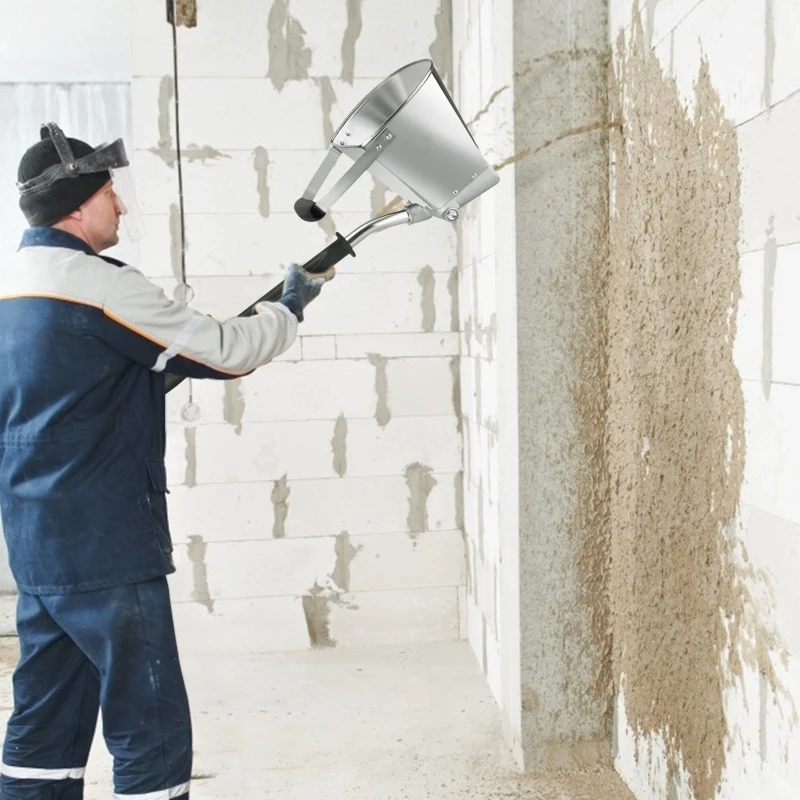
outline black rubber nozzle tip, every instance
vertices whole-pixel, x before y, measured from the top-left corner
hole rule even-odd
[[[313,201],[304,198],[300,198],[295,202],[294,207],[295,211],[300,218],[308,222],[315,222],[325,218],[326,212]]]

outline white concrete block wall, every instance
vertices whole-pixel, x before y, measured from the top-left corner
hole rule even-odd
[[[271,365],[242,380],[223,383],[188,380],[169,396],[168,467],[171,517],[178,569],[171,582],[183,645],[256,651],[455,639],[462,635],[459,598],[466,580],[461,521],[461,438],[458,427],[459,349],[455,230],[439,220],[386,232],[363,243],[309,310],[295,345]],[[199,0],[197,28],[178,28],[179,91],[186,234],[186,271],[196,307],[219,318],[231,317],[278,282],[287,263],[305,261],[331,241],[333,226],[346,235],[394,198],[367,175],[336,206],[332,223],[309,225],[295,216],[293,206],[324,156],[328,137],[356,102],[392,71],[415,59],[449,54],[449,35],[437,33],[438,3],[416,0],[393,9],[378,0],[249,0],[231,5]],[[141,267],[171,294],[181,278],[171,30],[162,0],[132,3],[133,116],[141,203],[148,230]],[[200,418],[187,423],[181,414],[191,394]]]
[[[468,638],[504,716],[510,740],[518,743],[520,734],[518,497],[516,315],[515,195],[513,165],[500,170],[501,182],[467,209],[460,223],[461,401],[464,441],[464,520],[468,569],[466,596]],[[472,0],[454,5],[454,62],[457,79],[457,101],[477,143],[491,163],[496,164],[513,153],[513,99],[512,2],[508,1]]]
[[[800,287],[800,150],[795,142],[800,118],[800,56],[796,44],[800,35],[800,4],[795,0],[658,0],[641,4],[645,30],[666,73],[673,75],[684,100],[691,108],[693,83],[703,55],[708,59],[711,79],[738,131],[742,179],[741,262],[741,297],[735,355],[742,378],[746,409],[746,468],[742,493],[740,535],[755,571],[765,577],[773,596],[763,599],[758,612],[776,625],[788,654],[788,664],[779,677],[800,708],[800,637],[797,578],[800,567],[800,505],[797,488],[800,475],[800,368],[796,350],[800,335],[797,308]],[[728,697],[728,725],[734,741],[718,798],[724,800],[759,798],[786,800],[800,795],[800,731],[785,703],[775,703],[759,675],[747,674],[743,690]],[[621,701],[618,767],[639,800],[664,800],[667,783],[661,744],[654,741],[649,752],[624,723],[624,697]],[[611,41],[631,22],[631,0],[611,0]],[[669,795],[670,800],[691,800],[680,780]]]

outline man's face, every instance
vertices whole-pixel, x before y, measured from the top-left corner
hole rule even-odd
[[[118,234],[120,217],[125,211],[120,199],[114,190],[112,182],[109,181],[85,203],[80,208],[78,212],[81,226],[87,240],[96,252],[100,252],[117,244],[119,240]]]

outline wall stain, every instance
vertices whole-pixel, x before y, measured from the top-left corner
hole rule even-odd
[[[199,145],[192,143],[181,150],[181,157],[191,163],[197,161],[201,161],[204,163],[208,161],[215,161],[221,159],[229,159],[232,157],[208,145]]]
[[[193,577],[192,601],[204,606],[210,614],[214,612],[214,602],[211,597],[208,582],[206,559],[207,547],[202,537],[195,535],[189,537],[188,556],[192,565]]]
[[[772,105],[773,100],[772,96],[774,79],[775,55],[776,43],[775,39],[774,18],[774,0],[765,0],[765,53],[764,84],[762,94],[762,104],[765,109],[769,109]]]
[[[363,548],[363,546],[354,547],[351,542],[348,531],[342,531],[336,538],[335,550],[336,556],[336,563],[331,577],[335,585],[343,592],[350,592],[350,569],[352,562],[358,554]]]
[[[375,381],[376,403],[375,418],[379,426],[384,427],[391,421],[391,414],[388,402],[388,378],[387,373],[388,359],[378,354],[372,353],[368,354],[369,361],[376,369]]]
[[[302,599],[303,607],[311,648],[328,648],[335,647],[337,643],[330,635],[330,599],[322,595],[324,590],[316,584]]]
[[[464,487],[465,477],[463,471],[456,474],[454,478],[455,515],[454,517],[456,528],[460,530],[465,530],[464,507]]]
[[[347,0],[347,10],[348,22],[343,36],[341,48],[342,68],[341,79],[353,85],[355,70],[356,46],[363,28],[361,12],[362,0]]]
[[[261,216],[268,219],[270,213],[270,195],[268,179],[268,171],[270,163],[268,151],[262,146],[257,146],[254,151],[254,168],[257,174],[257,190],[259,201],[258,209]]]
[[[347,420],[344,414],[340,414],[336,421],[334,429],[334,433],[331,444],[333,455],[333,469],[339,477],[343,477],[347,471],[347,441],[348,425]]]
[[[458,267],[454,267],[451,272],[448,282],[448,289],[451,301],[450,308],[450,328],[451,332],[455,332],[459,331],[460,318],[459,317],[459,272]]]
[[[269,67],[267,75],[277,90],[281,91],[289,80],[299,80],[307,78],[312,56],[311,50],[305,44],[305,31],[302,26],[289,12],[287,0],[274,0],[268,16],[268,35]]]
[[[432,468],[417,462],[407,465],[405,472],[405,477],[409,492],[409,511],[407,519],[408,532],[415,545],[418,535],[429,530],[428,502],[431,492],[437,484]]]
[[[373,218],[381,215],[382,210],[385,206],[386,202],[386,194],[387,190],[385,186],[373,176],[373,187],[370,194],[372,214]]]
[[[680,99],[675,81],[664,75],[657,57],[646,44],[640,14],[635,10],[629,43],[621,33],[610,93],[613,119],[624,119],[624,131],[611,129],[615,207],[612,217],[608,273],[597,270],[598,293],[607,297],[606,319],[590,323],[606,341],[607,362],[583,363],[581,376],[594,375],[587,391],[575,390],[589,436],[585,443],[592,473],[606,471],[609,480],[585,486],[587,513],[598,525],[586,580],[595,603],[608,609],[594,620],[598,646],[611,652],[614,689],[618,692],[623,679],[628,722],[643,742],[652,735],[664,740],[670,777],[685,773],[695,800],[713,800],[720,785],[733,735],[726,722],[725,697],[750,668],[763,675],[772,693],[797,712],[777,673],[776,660],[785,661],[786,651],[776,633],[758,613],[752,592],[761,589],[738,536],[738,513],[745,461],[745,410],[741,379],[732,355],[741,293],[738,245],[741,213],[739,150],[735,126],[726,116],[704,59],[695,83],[695,112],[690,118]],[[606,381],[607,403],[589,397],[587,392]],[[605,440],[597,436],[598,415],[606,411]],[[643,436],[651,442],[646,460],[640,456]]]
[[[158,149],[159,152],[172,150],[173,146],[171,114],[174,102],[174,80],[172,76],[165,75],[161,78],[159,86],[158,109],[158,128],[159,132]]]
[[[422,290],[421,295],[422,325],[423,331],[427,333],[433,332],[435,328],[436,318],[435,293],[435,284],[436,282],[434,270],[431,266],[427,265],[420,272],[417,281]]]
[[[465,561],[466,583],[466,592],[468,597],[475,600],[475,596],[474,587],[475,583],[473,575],[472,543],[466,531],[462,528],[462,537],[464,544]]]
[[[170,257],[173,276],[178,284],[183,282],[182,260],[182,256],[184,245],[188,250],[188,243],[182,240],[181,218],[179,204],[173,203],[170,204],[169,219],[170,241]]]
[[[488,637],[486,617],[483,611],[481,611],[481,627],[482,655],[481,659],[482,663],[482,667],[484,675],[488,675]]]
[[[242,432],[242,422],[246,406],[241,378],[224,381],[224,398],[223,409],[224,421],[228,424],[234,426],[236,434],[240,436]]]
[[[335,222],[331,211],[328,211],[323,219],[318,221],[319,227],[325,232],[329,239],[333,239],[335,236],[337,231]]]
[[[184,428],[185,442],[186,446],[185,449],[186,467],[184,483],[187,487],[194,488],[197,484],[197,457],[196,428],[188,426]]]
[[[452,394],[453,412],[455,416],[457,429],[460,434],[463,424],[461,393],[461,384],[460,357],[455,356],[450,358],[450,366],[452,381]]]
[[[477,537],[478,551],[481,563],[485,564],[485,500],[484,493],[483,476],[480,475],[477,491],[477,520],[478,524]]]
[[[767,239],[764,254],[764,276],[762,310],[762,365],[761,374],[763,391],[766,400],[770,399],[772,381],[773,377],[773,300],[777,261],[777,242],[774,236],[774,216],[771,216],[767,233]]]
[[[273,539],[282,539],[286,537],[286,523],[289,511],[289,498],[291,493],[291,489],[288,485],[287,475],[274,482],[271,496],[274,512],[273,535]]]
[[[323,133],[326,144],[326,146],[330,144],[334,134],[334,125],[331,117],[332,109],[338,98],[328,75],[317,79],[317,83],[319,87],[320,91],[323,125]]]
[[[439,7],[434,19],[436,36],[429,49],[430,56],[445,86],[452,90],[453,68],[452,23],[452,0],[440,0]]]

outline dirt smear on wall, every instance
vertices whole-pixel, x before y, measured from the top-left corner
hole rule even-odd
[[[589,468],[580,515],[593,526],[582,553],[585,584],[592,607],[595,642],[605,657],[597,677],[597,690],[608,700],[623,687],[629,724],[642,742],[657,736],[665,742],[671,777],[685,769],[696,800],[714,800],[733,741],[725,719],[725,694],[742,680],[745,668],[758,670],[778,698],[785,696],[772,663],[783,652],[779,641],[761,622],[750,589],[757,579],[735,534],[745,461],[745,406],[733,352],[740,287],[738,244],[741,209],[737,134],[714,88],[707,62],[702,64],[695,84],[696,108],[692,117],[682,105],[675,82],[664,74],[657,58],[646,45],[641,17],[636,14],[628,43],[621,34],[611,78],[611,119],[622,125],[608,125],[614,177],[608,267],[589,270],[586,289],[596,299],[587,312],[586,338],[593,343],[582,355],[581,386],[575,394]]]

